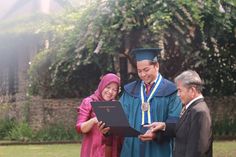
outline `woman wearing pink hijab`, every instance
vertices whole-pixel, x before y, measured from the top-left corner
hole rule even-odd
[[[88,97],[84,98],[82,102],[78,108],[78,115],[76,127],[77,132],[83,134],[81,153],[80,157],[118,157],[120,152],[121,146],[121,139],[118,137],[113,136],[107,137],[106,137],[99,131],[98,122],[98,121],[94,112],[93,111],[91,104],[92,101],[110,101],[115,99],[119,91],[120,82],[120,78],[116,75],[111,73],[109,73],[102,77],[97,89],[93,94]]]

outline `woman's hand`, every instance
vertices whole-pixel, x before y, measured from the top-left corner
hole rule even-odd
[[[92,118],[85,122],[81,124],[81,129],[82,133],[86,133],[90,131],[92,128],[92,127],[98,123],[98,121],[96,117],[95,117],[93,118]]]
[[[109,132],[110,128],[111,127],[105,127],[105,123],[104,123],[101,121],[97,123],[97,125],[99,129],[102,134],[107,134]]]
[[[97,118],[95,117],[90,119],[91,120],[93,124],[97,124],[98,122]]]

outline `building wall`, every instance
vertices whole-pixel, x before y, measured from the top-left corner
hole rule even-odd
[[[0,114],[0,118],[9,117],[15,117],[19,120],[27,119],[30,125],[34,130],[38,130],[49,124],[62,123],[69,126],[75,126],[77,117],[77,109],[82,99],[55,99],[57,100],[49,99],[42,99],[38,97],[34,97],[27,101],[20,101],[16,103],[6,104],[0,104],[0,107],[6,106],[5,107],[4,111],[1,107]],[[228,97],[206,97],[205,99],[211,111],[213,122],[216,121],[222,120],[225,118],[233,120],[231,121],[236,121],[236,110],[235,106],[236,98],[235,96],[230,96]]]
[[[63,99],[59,100],[45,99],[41,99],[36,97],[32,99],[29,108],[29,113],[28,117],[30,126],[34,129],[32,130],[38,130],[49,124],[58,124],[56,123],[64,124],[67,126],[75,126],[76,119],[77,117],[77,108],[80,102],[80,99]]]

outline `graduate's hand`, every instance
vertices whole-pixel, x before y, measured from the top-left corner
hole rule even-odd
[[[150,130],[147,130],[145,134],[141,135],[140,134],[138,138],[143,141],[150,141],[155,139],[156,138],[156,134],[149,129]]]
[[[105,127],[105,122],[104,124],[101,120],[100,122],[97,123],[99,124],[97,124],[100,132],[103,134],[107,134],[110,129],[110,127]]]
[[[150,131],[151,130],[153,133],[159,130],[164,130],[166,126],[164,122],[153,122],[153,123],[148,125],[144,125],[144,127],[148,127]]]

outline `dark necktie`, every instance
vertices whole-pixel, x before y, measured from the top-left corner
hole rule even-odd
[[[181,111],[180,116],[181,118],[182,116],[186,110],[186,106],[184,106]]]
[[[146,90],[146,94],[148,95],[150,93],[153,83],[151,84],[145,84]]]

